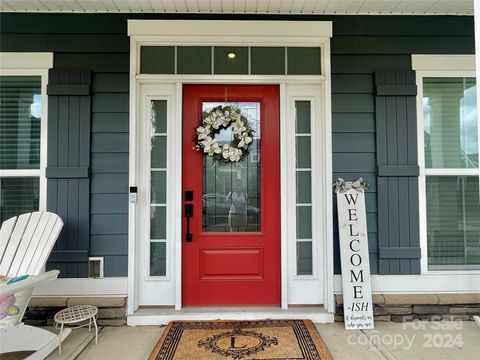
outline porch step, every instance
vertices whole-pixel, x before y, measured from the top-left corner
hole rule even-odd
[[[141,308],[132,315],[127,315],[127,324],[132,326],[143,325],[164,325],[173,320],[244,320],[271,319],[307,319],[317,323],[334,323],[334,314],[327,312],[324,308],[320,307],[294,307],[287,309],[282,309],[279,307],[186,307],[180,310],[176,310],[172,308]]]

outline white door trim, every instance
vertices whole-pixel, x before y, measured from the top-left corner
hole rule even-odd
[[[316,206],[325,209],[322,219],[316,219],[322,226],[318,241],[321,257],[319,273],[323,281],[323,305],[328,312],[334,313],[333,272],[333,246],[331,174],[332,170],[330,69],[330,48],[331,22],[281,22],[282,26],[273,25],[276,30],[272,32],[272,25],[280,22],[249,22],[247,27],[244,22],[229,22],[229,31],[233,32],[226,38],[218,39],[216,34],[220,29],[215,27],[222,24],[217,21],[136,21],[129,21],[129,35],[131,36],[130,79],[130,145],[129,186],[138,186],[138,156],[139,142],[141,135],[137,133],[140,110],[137,105],[143,101],[139,98],[139,88],[144,84],[175,84],[176,88],[172,126],[169,130],[169,139],[177,145],[174,157],[178,160],[181,156],[182,130],[182,86],[187,83],[276,84],[280,86],[280,115],[281,143],[285,143],[288,113],[287,89],[289,84],[318,84],[322,90],[320,94],[311,94],[312,98],[319,95],[323,132],[321,142],[321,155],[317,154],[319,173],[325,174],[320,186],[321,199]],[[320,46],[322,59],[322,76],[267,76],[243,75],[139,75],[139,67],[140,45],[206,45],[210,46],[240,44],[244,46],[304,46]],[[281,274],[282,278],[281,305],[285,310],[288,306],[289,275],[288,244],[292,240],[288,235],[288,208],[295,207],[295,202],[287,201],[289,179],[293,175],[287,172],[287,163],[293,161],[295,154],[287,151],[281,145]],[[174,246],[175,259],[173,261],[174,274],[169,278],[174,281],[175,309],[181,309],[182,305],[181,247],[182,243],[181,228],[181,185],[182,181],[181,162],[179,166],[169,168],[169,177],[172,188],[167,191],[172,193],[175,198],[168,211],[175,214],[171,242]],[[132,315],[139,307],[138,289],[138,228],[140,224],[137,219],[138,203],[131,203],[129,207],[129,251],[128,314]],[[257,35],[247,39],[242,35],[246,28],[254,29]],[[167,32],[159,33],[158,22],[169,28]],[[211,30],[198,30],[205,25]],[[217,31],[211,35],[205,34],[209,31]],[[285,30],[294,36],[285,36]],[[182,29],[177,32],[171,29],[180,29],[180,24]]]

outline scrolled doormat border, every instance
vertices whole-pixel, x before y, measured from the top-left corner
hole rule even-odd
[[[152,351],[149,360],[173,360],[184,330],[214,330],[235,329],[250,330],[258,328],[270,328],[291,327],[294,332],[300,348],[303,354],[303,358],[280,357],[282,358],[268,358],[264,360],[307,360],[334,360],[326,345],[314,325],[310,320],[286,320],[269,319],[265,320],[247,320],[243,321],[229,320],[199,321],[172,321],[168,324],[156,345]],[[219,359],[223,357],[225,360],[236,359],[242,359],[244,356],[236,357],[226,352],[222,355],[217,352],[211,351],[212,357]]]

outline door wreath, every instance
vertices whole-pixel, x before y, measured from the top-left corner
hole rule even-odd
[[[201,124],[196,130],[196,142],[195,149],[211,156],[216,163],[224,163],[237,162],[243,159],[249,150],[249,145],[253,140],[254,131],[251,127],[248,120],[241,112],[239,108],[230,105],[224,106],[220,105],[203,114]],[[217,140],[216,135],[222,130],[230,128],[231,127],[233,135],[232,141],[228,144],[220,145]]]

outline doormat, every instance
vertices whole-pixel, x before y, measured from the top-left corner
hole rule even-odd
[[[304,359],[315,360],[334,360],[312,322],[308,320],[261,320],[259,321],[174,321],[169,323],[157,344],[150,355],[149,360],[183,360],[238,359],[249,360],[253,359],[274,360],[300,360]]]

